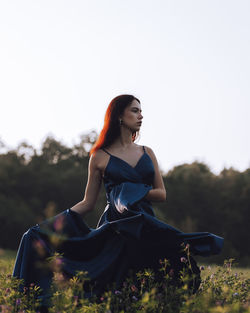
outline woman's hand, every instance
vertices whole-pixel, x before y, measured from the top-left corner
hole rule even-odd
[[[154,166],[155,175],[154,176],[153,189],[149,190],[149,191],[145,197],[145,199],[151,201],[162,202],[166,200],[166,191],[163,180],[161,175],[156,157],[152,149],[148,147],[145,146],[146,150],[146,151],[149,155],[150,156]]]
[[[145,197],[145,199],[151,201],[162,202],[166,200],[166,191],[163,190],[159,188],[157,189],[158,188],[154,188],[150,190],[149,191]]]

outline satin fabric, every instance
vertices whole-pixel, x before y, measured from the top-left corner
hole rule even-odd
[[[149,267],[155,269],[159,268],[159,259],[165,257],[171,260],[171,267],[179,271],[183,265],[179,258],[184,255],[180,251],[180,245],[189,243],[191,252],[195,255],[207,256],[220,253],[223,245],[223,238],[208,232],[185,233],[157,219],[150,201],[145,200],[145,196],[152,187],[154,176],[154,168],[151,158],[145,151],[134,168],[125,161],[115,156],[111,155],[105,171],[103,179],[106,191],[107,204],[99,220],[96,228],[88,227],[81,216],[77,213],[69,209],[28,229],[24,234],[20,243],[13,272],[13,276],[24,279],[24,283],[21,287],[34,283],[40,286],[43,291],[41,295],[44,304],[50,296],[49,289],[52,278],[52,269],[45,265],[45,260],[56,252],[63,254],[62,265],[63,273],[68,277],[72,277],[78,271],[87,271],[91,283],[95,286],[89,289],[86,287],[85,297],[90,297],[92,293],[100,295],[110,283],[115,283],[118,289],[130,270],[136,271]],[[193,258],[191,258],[194,271],[199,276],[199,270]]]

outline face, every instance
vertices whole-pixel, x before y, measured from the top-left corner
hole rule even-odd
[[[121,117],[123,124],[123,125],[127,127],[133,131],[138,131],[140,128],[142,123],[142,119],[143,117],[141,113],[142,112],[141,108],[141,104],[136,100],[133,100],[129,106],[125,108],[125,109]]]

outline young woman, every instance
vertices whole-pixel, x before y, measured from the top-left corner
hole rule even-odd
[[[26,285],[34,283],[40,286],[43,290],[44,304],[49,296],[49,288],[52,277],[52,270],[48,267],[41,267],[47,258],[57,252],[63,254],[61,269],[65,276],[70,277],[80,270],[87,271],[90,279],[89,284],[86,288],[85,296],[90,297],[92,293],[99,295],[112,283],[116,283],[116,288],[120,287],[129,273],[134,273],[149,267],[155,270],[159,269],[159,259],[168,259],[170,263],[169,269],[176,278],[185,265],[186,252],[182,249],[182,244],[190,246],[190,251],[194,254],[206,256],[220,253],[224,239],[208,232],[190,233],[184,233],[161,221],[155,217],[151,201],[166,201],[166,190],[159,169],[156,157],[152,149],[135,143],[143,118],[141,104],[135,96],[125,94],[115,97],[110,103],[107,109],[103,128],[90,153],[88,180],[83,200],[54,217],[38,225],[32,227],[24,234],[19,247],[13,275],[19,278],[23,278]],[[89,228],[84,222],[84,215],[94,209],[102,181],[105,185],[107,200],[107,205],[95,229]],[[197,291],[200,280],[199,276],[200,272],[193,257],[190,258],[192,271],[196,276],[195,283],[192,288]]]
[[[154,178],[152,182],[153,188],[151,189],[147,189],[147,193],[144,198],[151,201],[166,201],[166,190],[162,179],[154,152],[148,147],[138,145],[134,143],[136,136],[140,129],[143,117],[140,101],[135,97],[128,95],[123,95],[117,97],[112,100],[107,110],[105,117],[105,123],[101,133],[97,141],[90,152],[91,155],[89,163],[89,175],[84,200],[70,209],[82,215],[83,215],[87,212],[94,209],[101,184],[104,177],[107,166],[112,160],[109,159],[115,158],[127,167],[136,168],[144,155],[147,154],[150,158],[153,164],[154,170]]]

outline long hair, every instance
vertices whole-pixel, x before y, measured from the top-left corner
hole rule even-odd
[[[110,102],[106,111],[104,121],[104,125],[97,140],[90,151],[90,155],[100,148],[104,148],[112,144],[120,135],[120,127],[119,118],[123,113],[126,107],[130,105],[133,100],[137,100],[140,104],[140,101],[133,95],[124,94],[116,97]],[[132,132],[132,138],[133,142],[137,138],[138,132]]]

